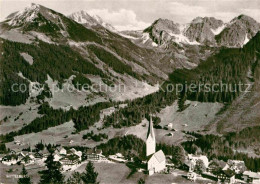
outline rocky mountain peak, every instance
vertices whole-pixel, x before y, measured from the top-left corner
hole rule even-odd
[[[223,26],[223,21],[216,19],[213,17],[198,17],[192,20],[192,21],[186,30],[184,34],[192,41],[196,41],[200,43],[215,44],[215,34],[216,34],[215,30]]]
[[[102,18],[100,16],[96,15],[91,16],[91,15],[88,14],[87,11],[83,10],[82,11],[76,12],[68,16],[68,17],[77,22],[81,24],[83,24],[88,27],[90,27],[100,25],[109,30],[113,32],[116,32],[116,30],[111,24],[104,22]]]
[[[231,23],[238,22],[236,21],[246,22],[255,23],[256,22],[252,17],[242,14],[238,16],[231,20]]]
[[[179,25],[170,20],[166,19],[163,19],[161,18],[155,21],[154,22],[151,26],[145,29],[144,32],[149,32],[154,31],[158,32],[163,31],[172,32],[178,34],[180,33],[179,26]]]
[[[196,18],[192,20],[191,24],[199,24],[204,23],[208,24],[212,27],[215,28],[220,26],[224,23],[223,22],[222,20],[219,20],[213,17],[196,17]]]
[[[260,29],[260,25],[257,21],[250,17],[242,14],[236,17],[229,22],[224,30],[220,34],[216,36],[217,42],[221,45],[222,45],[230,47],[240,47],[246,44],[252,37],[256,35],[256,34]]]
[[[144,33],[149,33],[151,39],[156,43],[160,45],[164,44],[170,41],[171,39],[171,34],[180,34],[179,24],[177,24],[170,20],[166,19],[161,19],[161,18],[153,22],[153,24],[144,30]]]
[[[39,15],[37,15],[39,12],[42,7],[43,9],[43,7],[37,4],[32,3],[31,6],[26,7],[24,10],[13,13],[8,16],[7,17],[8,24],[11,26],[20,26],[24,23],[27,22],[31,22]]]

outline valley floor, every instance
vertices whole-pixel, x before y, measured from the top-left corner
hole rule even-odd
[[[141,172],[137,172],[128,178],[127,178],[131,171],[125,164],[119,163],[106,163],[94,163],[95,169],[99,174],[98,177],[98,181],[102,184],[130,184],[137,183],[140,178],[144,178],[146,183],[153,184],[163,183],[168,184],[179,184],[181,183],[186,184],[193,183],[184,178],[188,174],[184,171],[178,170],[177,169],[171,174],[156,174],[149,176]],[[1,176],[0,183],[16,183],[18,178],[14,178],[21,172],[22,166],[15,165],[13,166],[7,166],[1,163],[0,164],[0,172]],[[40,177],[39,176],[38,171],[45,169],[36,165],[30,165],[27,169],[34,183],[39,181]],[[202,184],[211,182],[213,181],[201,178],[196,179],[196,183]],[[79,167],[74,171],[80,172],[85,172],[86,163]],[[68,178],[72,173],[72,171],[68,171],[70,172],[62,173]],[[13,171],[9,170],[12,169]]]

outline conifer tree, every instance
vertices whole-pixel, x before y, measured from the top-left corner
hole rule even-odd
[[[48,156],[46,161],[45,162],[47,169],[40,172],[41,176],[40,183],[43,184],[60,184],[64,183],[64,177],[61,172],[60,169],[61,169],[61,165],[58,161],[54,161],[53,151],[49,156]]]
[[[31,179],[28,175],[27,169],[26,171],[24,164],[20,175],[23,177],[19,178],[18,183],[19,184],[31,184],[31,182],[32,184]]]
[[[84,183],[87,184],[97,184],[100,182],[97,182],[97,178],[98,174],[99,173],[95,172],[94,167],[92,162],[88,162],[87,166],[86,166],[84,174],[83,172],[81,177]]]

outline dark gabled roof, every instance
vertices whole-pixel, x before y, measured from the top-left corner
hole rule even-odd
[[[228,177],[231,177],[235,175],[235,172],[229,169],[225,170],[222,170],[223,174],[224,174]]]
[[[102,152],[102,150],[100,149],[88,149],[87,152],[87,154],[101,154]]]

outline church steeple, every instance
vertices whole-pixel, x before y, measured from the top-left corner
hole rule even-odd
[[[153,128],[152,116],[150,114],[150,119],[148,128],[147,137],[148,140],[149,135],[151,135],[151,137],[155,139],[155,136]]]
[[[155,135],[153,127],[152,117],[150,114],[150,120],[147,133],[146,148],[146,156],[148,156],[155,153],[155,149],[156,145]]]

